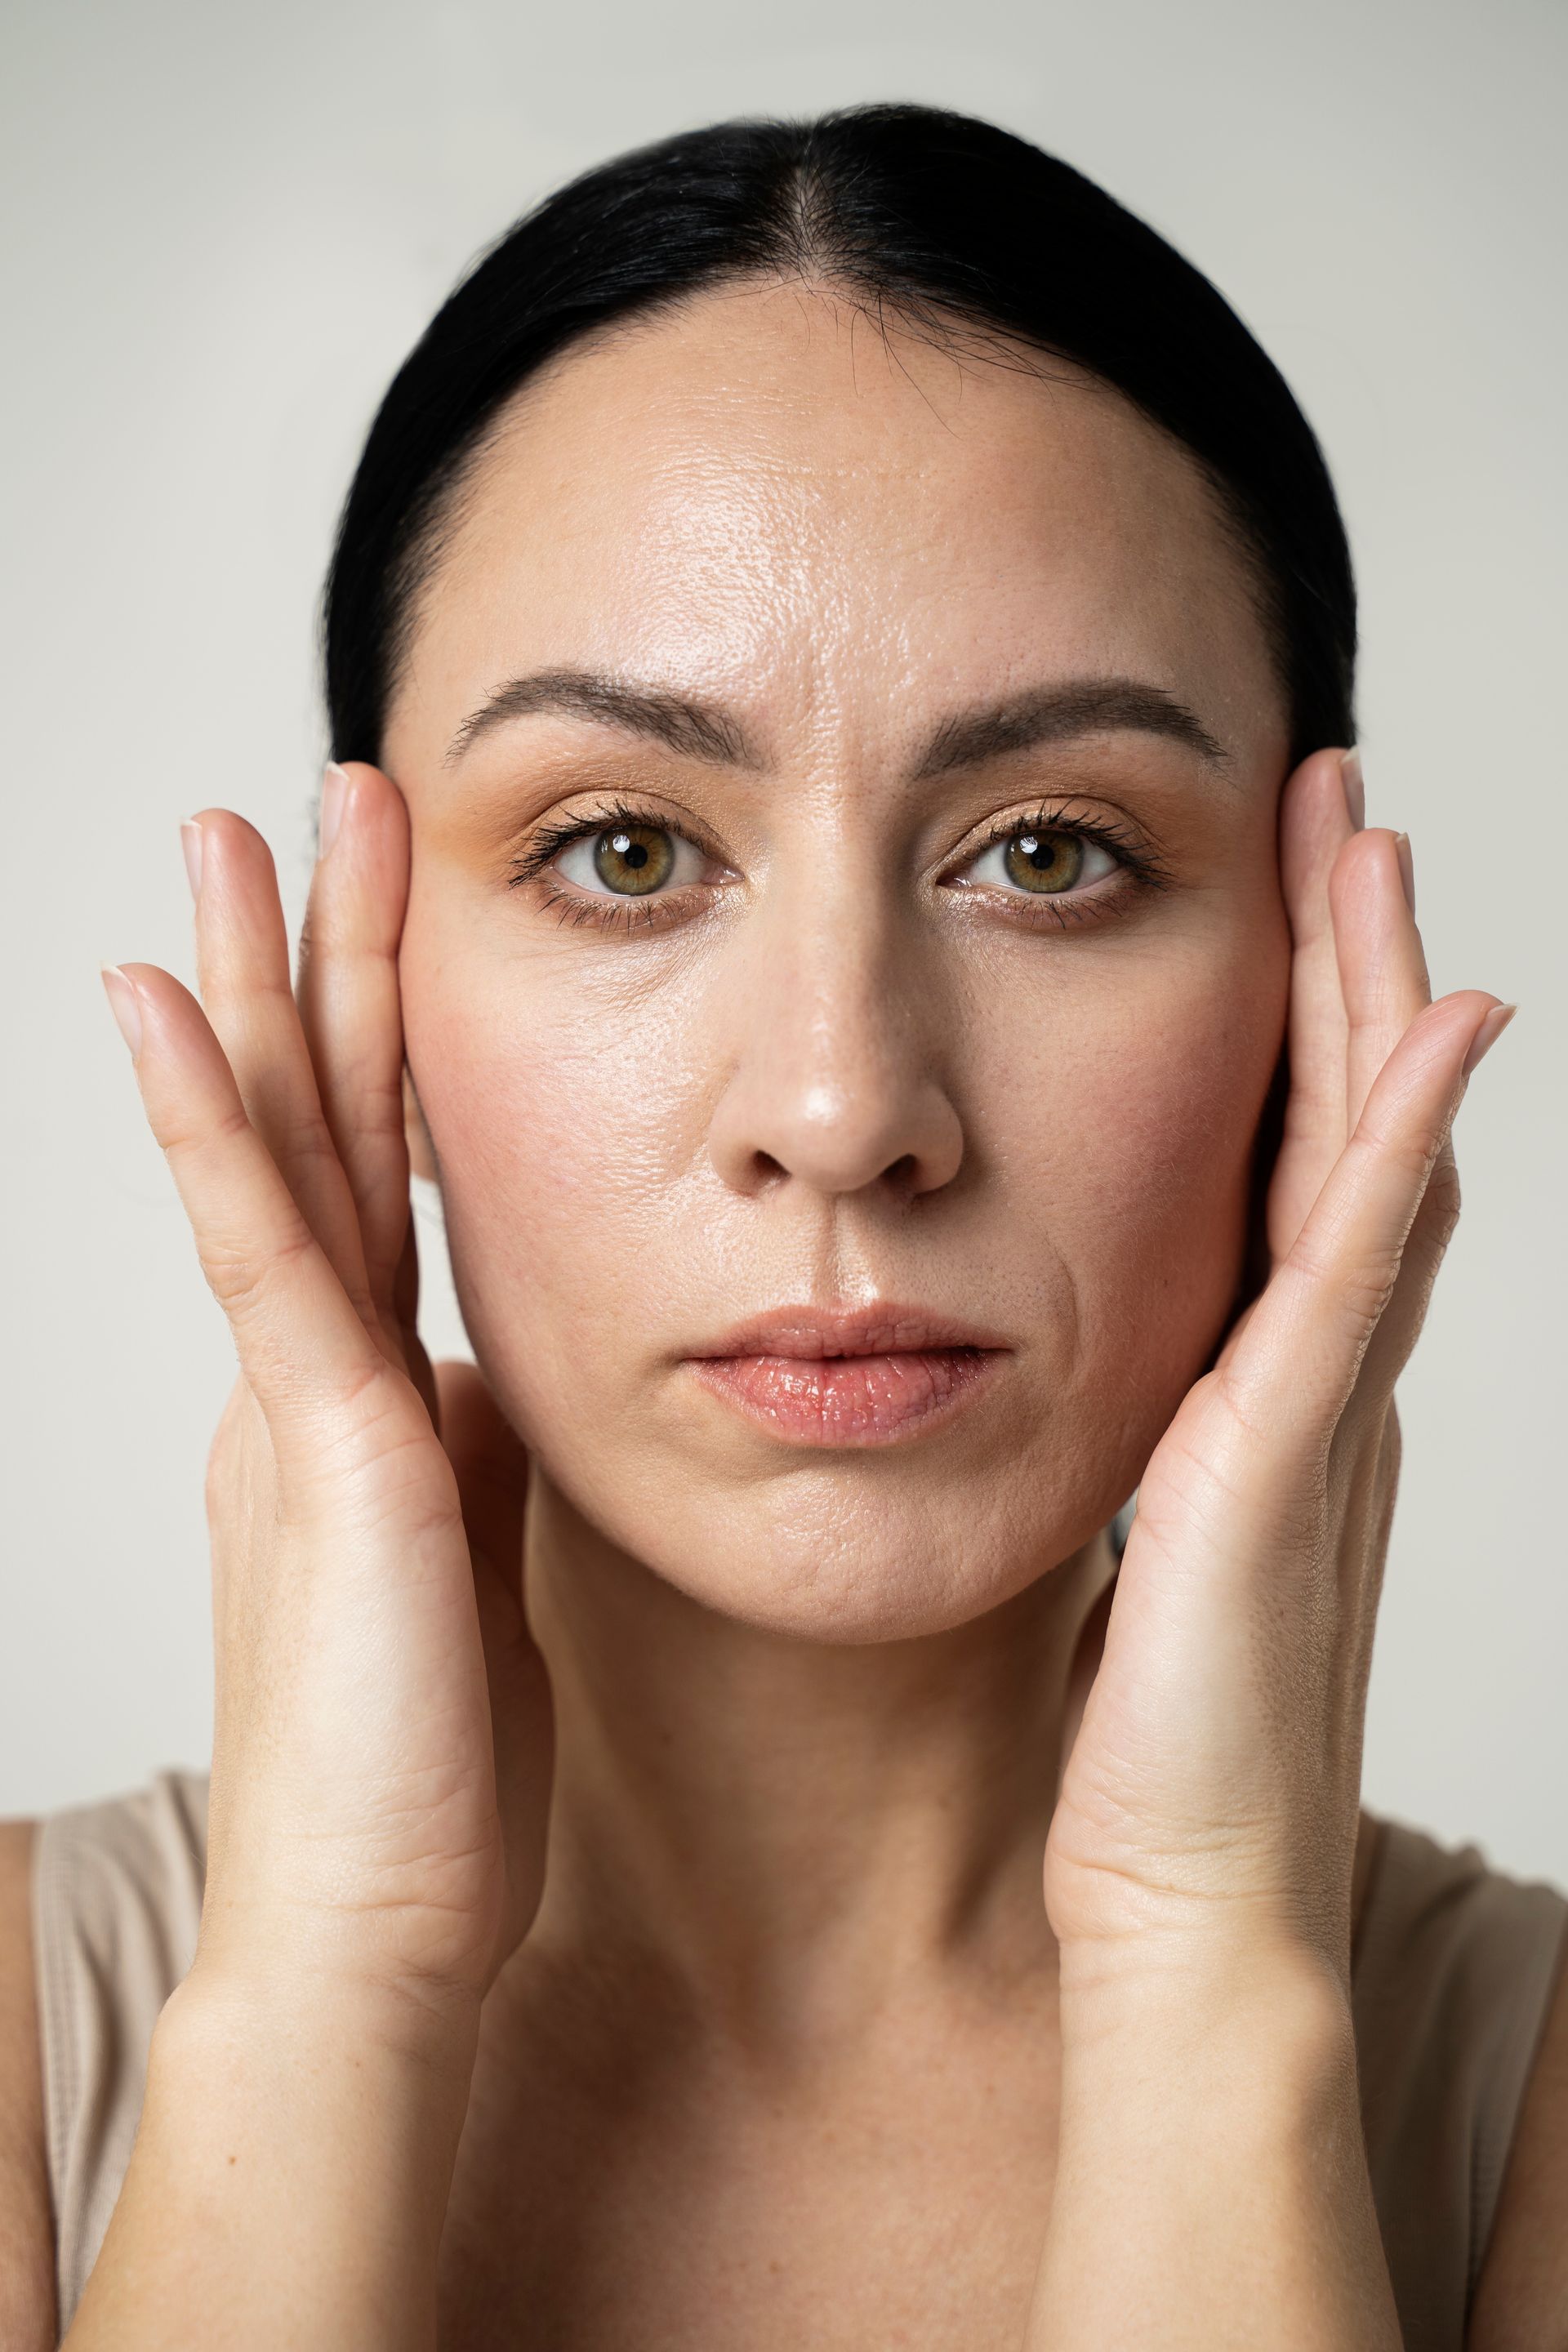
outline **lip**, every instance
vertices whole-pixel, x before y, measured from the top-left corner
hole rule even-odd
[[[684,1360],[706,1391],[785,1444],[823,1447],[881,1445],[925,1433],[952,1418],[989,1383],[1012,1349],[994,1332],[928,1310],[889,1302],[846,1312],[790,1306],[752,1318],[706,1348],[693,1350]]]

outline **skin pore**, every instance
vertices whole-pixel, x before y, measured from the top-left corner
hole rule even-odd
[[[1008,2341],[1026,2310],[1054,2157],[1053,1952],[1040,1898],[1040,1858],[1111,1561],[1102,1533],[1226,1326],[1240,1271],[1252,1143],[1284,1032],[1290,954],[1275,842],[1287,713],[1243,558],[1192,461],[1113,394],[1077,372],[963,360],[821,289],[733,285],[571,348],[513,402],[465,482],[420,602],[382,754],[410,810],[414,872],[399,963],[408,1060],[439,1168],[455,1275],[476,1357],[531,1456],[527,1598],[554,1696],[555,1772],[542,1910],[490,1996],[443,2252],[451,2327],[522,2313],[551,2344],[605,2343],[635,2291],[641,2343],[752,2343]],[[764,1310],[894,1307],[963,1320],[998,1348],[973,1397],[887,1444],[803,1444],[733,1409],[689,1360]],[[637,900],[595,884],[594,842],[625,813],[672,880]],[[1057,895],[1021,887],[1006,845],[1047,840],[1075,871],[1074,819],[1086,825],[1079,880]]]

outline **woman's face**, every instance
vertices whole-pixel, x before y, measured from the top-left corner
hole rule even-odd
[[[1284,1032],[1289,946],[1275,850],[1285,710],[1241,560],[1190,461],[1092,379],[954,359],[804,288],[742,285],[570,350],[514,402],[462,498],[422,604],[384,752],[411,812],[415,863],[401,960],[409,1061],[439,1162],[457,1287],[478,1358],[547,1481],[602,1536],[715,1610],[808,1637],[864,1642],[945,1629],[1005,1600],[1084,1543],[1124,1499],[1229,1316],[1244,1249],[1251,1146]],[[847,1344],[813,1319],[849,1313],[872,1360],[776,1361],[776,1351]]]

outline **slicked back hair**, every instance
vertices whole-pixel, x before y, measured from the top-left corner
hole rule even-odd
[[[1354,741],[1355,594],[1345,533],[1321,448],[1281,374],[1214,286],[1161,236],[1073,168],[994,125],[939,109],[893,103],[843,110],[807,121],[742,119],[664,139],[585,172],[526,215],[479,258],[440,309],[392,382],[372,425],[342,511],[323,600],[323,665],[332,756],[379,762],[387,714],[454,491],[499,410],[537,369],[583,334],[728,281],[795,277],[834,291],[878,319],[1000,364],[1068,360],[1113,387],[1195,458],[1247,561],[1287,705],[1292,761],[1321,746]]]

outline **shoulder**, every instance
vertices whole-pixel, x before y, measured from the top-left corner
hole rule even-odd
[[[1467,2313],[1464,2352],[1568,2352],[1568,1894],[1554,1885],[1497,1869],[1477,1844],[1449,1845],[1405,1822],[1363,1819],[1367,1855],[1355,1947],[1358,2046],[1370,2159],[1400,2305]],[[1410,2278],[1401,2279],[1394,2258],[1415,2248],[1419,2258]]]
[[[1568,1968],[1565,1949],[1525,2093],[1467,2338],[1466,2352],[1568,2352]]]
[[[207,1776],[172,1768],[123,1795],[62,1808],[41,1818],[0,1820],[0,2346],[4,2352],[50,2352],[72,2313],[58,2308],[61,2279],[86,2273],[114,2198],[139,2112],[141,2077],[155,2017],[194,1958],[205,1874]],[[51,2168],[51,2145],[60,2150],[58,2174]],[[91,2131],[77,2128],[82,2115],[91,2116]]]
[[[32,1863],[38,1824],[33,1820],[0,1821],[0,2340],[10,2352],[47,2352],[56,2342],[55,2249],[45,2141],[42,2072],[33,1946]]]
[[[1468,2352],[1568,2352],[1568,1996],[1563,1990],[1568,1896],[1560,1886],[1499,1869],[1478,1844],[1448,1844],[1405,1822],[1375,1816],[1362,1824],[1369,1847],[1352,1957],[1358,2063],[1367,2158],[1397,2301],[1412,2341],[1432,2341],[1433,2314],[1440,2314],[1444,2342],[1466,2342]]]

